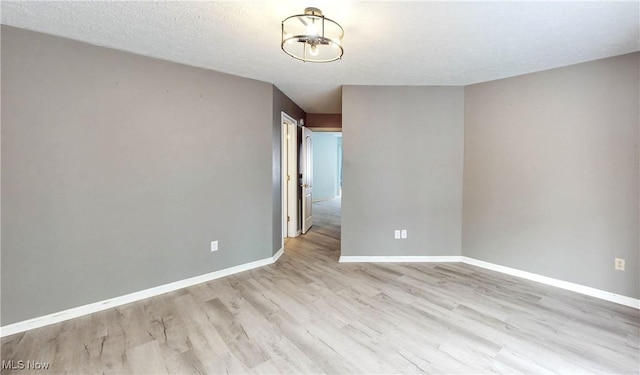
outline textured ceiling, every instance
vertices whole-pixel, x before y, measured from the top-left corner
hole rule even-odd
[[[628,53],[640,50],[640,2],[377,2],[333,1],[113,2],[17,2],[2,0],[1,5],[1,23],[149,56],[274,83],[306,111],[312,113],[341,113],[341,85],[466,85]],[[345,29],[344,56],[341,61],[325,64],[302,63],[284,54],[280,48],[280,21],[289,15],[301,13],[306,6],[320,7],[326,16],[340,23]]]

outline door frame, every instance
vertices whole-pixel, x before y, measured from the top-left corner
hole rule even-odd
[[[300,234],[297,227],[297,215],[298,209],[297,205],[298,201],[297,196],[297,132],[298,122],[282,110],[281,115],[281,188],[282,214],[282,244],[284,248],[284,238],[289,237],[295,237]]]

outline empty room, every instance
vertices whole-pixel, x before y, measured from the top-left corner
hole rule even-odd
[[[330,1],[1,1],[1,124],[0,353],[3,374],[483,374],[487,373],[640,374],[640,2]]]

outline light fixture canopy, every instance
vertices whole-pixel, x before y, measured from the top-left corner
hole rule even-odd
[[[344,51],[342,45],[342,40],[344,36],[344,30],[338,23],[325,17],[319,9],[308,6],[303,14],[291,16],[282,21],[282,32],[281,47],[284,52],[297,59],[306,62],[328,62],[335,61],[342,58]]]

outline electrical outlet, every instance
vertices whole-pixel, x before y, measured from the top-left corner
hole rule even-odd
[[[212,252],[218,251],[218,241],[216,240],[217,241],[212,241],[211,244],[211,252]]]
[[[401,232],[401,238],[403,239],[407,239],[407,231],[408,230],[404,229]]]
[[[395,230],[394,234],[394,238],[396,239],[400,239],[401,237],[401,231],[399,230]]]
[[[615,262],[614,264],[615,270],[625,271],[625,260],[621,258],[615,258]]]

